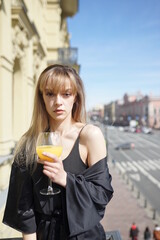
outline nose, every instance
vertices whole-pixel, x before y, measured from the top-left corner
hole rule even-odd
[[[55,99],[55,103],[58,105],[61,105],[62,101],[60,100],[62,100],[60,94],[57,94]]]

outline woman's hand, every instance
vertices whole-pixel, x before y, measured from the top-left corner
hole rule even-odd
[[[52,182],[56,183],[64,187],[66,187],[67,178],[67,174],[64,169],[62,161],[55,155],[47,152],[43,152],[43,155],[48,157],[52,159],[53,161],[54,162],[45,161],[38,159],[38,162],[42,164],[43,164],[43,173],[47,176],[52,180]]]

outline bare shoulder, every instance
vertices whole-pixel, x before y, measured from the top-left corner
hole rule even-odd
[[[104,139],[104,137],[100,128],[96,126],[91,124],[87,124],[84,128],[82,132],[82,136],[88,141],[88,140],[90,141],[98,138],[99,140],[99,138]]]
[[[105,157],[106,157],[107,153],[106,144],[105,139],[102,132],[100,128],[94,125],[90,124],[88,124],[83,128],[82,133],[81,135],[83,144],[86,146],[87,152],[87,161],[89,166],[93,165],[94,164],[101,159]]]

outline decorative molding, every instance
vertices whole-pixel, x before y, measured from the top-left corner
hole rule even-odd
[[[12,16],[12,25],[13,29],[16,25],[19,25],[20,27],[25,29],[28,35],[29,40],[32,36],[37,34],[37,32],[36,32],[33,24],[30,20],[28,16],[28,10],[23,0],[12,0],[12,12],[11,10]]]
[[[33,40],[33,50],[34,48],[33,55],[34,58],[33,69],[35,75],[37,71],[37,68],[38,70],[41,64],[42,60],[45,56],[46,55],[42,46],[38,38],[36,37],[34,37]]]
[[[24,29],[22,29],[17,25],[11,30],[13,31],[12,36],[13,52],[13,61],[16,58],[20,59],[21,58],[25,55],[25,50],[28,46],[28,42],[27,33]]]

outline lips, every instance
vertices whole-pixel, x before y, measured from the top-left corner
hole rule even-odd
[[[64,112],[63,110],[59,109],[53,111],[56,112],[54,113],[60,114]]]

